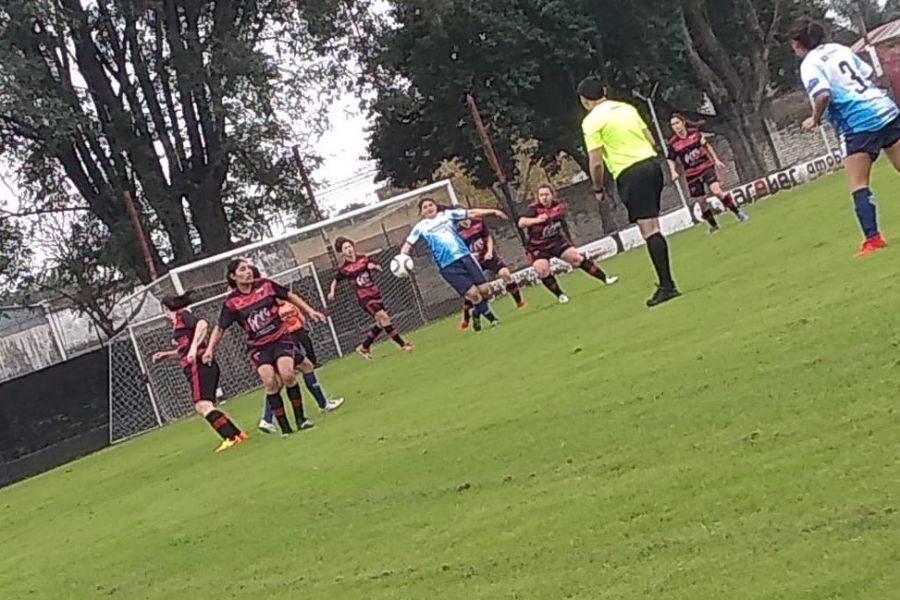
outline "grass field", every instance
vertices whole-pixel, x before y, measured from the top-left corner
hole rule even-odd
[[[722,232],[710,238],[699,228],[670,238],[675,275],[686,296],[651,312],[642,305],[653,287],[648,258],[642,249],[611,260],[606,267],[623,278],[618,286],[604,289],[579,273],[561,280],[573,303],[559,307],[542,288],[525,290],[531,307],[515,315],[507,298],[496,304],[505,322],[499,330],[459,337],[448,320],[413,334],[417,352],[403,356],[391,346],[378,346],[373,365],[353,357],[325,367],[319,375],[329,394],[347,396],[348,405],[305,436],[284,440],[254,433],[248,443],[222,456],[211,453],[216,441],[205,423],[195,418],[0,491],[0,599],[216,599],[226,598],[457,599],[873,599],[900,597],[900,415],[897,410],[900,369],[898,246],[861,261],[850,258],[860,239],[841,175],[751,207],[752,222],[742,227],[726,216]],[[900,206],[896,176],[882,168],[875,179],[887,238],[900,240]],[[259,393],[226,406],[245,428],[258,420]]]

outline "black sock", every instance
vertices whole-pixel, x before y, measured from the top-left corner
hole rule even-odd
[[[216,432],[224,439],[232,439],[241,433],[239,428],[221,411],[214,409],[207,414],[205,418]]]
[[[542,284],[557,297],[561,296],[563,293],[556,279],[553,275],[549,275],[549,276],[541,279]]]
[[[591,276],[604,282],[606,281],[606,275],[602,269],[592,261],[586,258],[585,258],[579,266],[580,269],[584,271]]]
[[[471,315],[472,310],[474,306],[471,301],[465,298],[463,309],[463,321],[467,323],[470,321]]]
[[[657,232],[646,239],[646,244],[654,267],[658,275],[660,288],[675,289],[675,284],[671,276],[669,255],[667,242],[665,238],[661,233]]]
[[[363,342],[362,345],[364,349],[369,350],[380,334],[382,330],[381,326],[375,325],[371,329],[367,334],[366,338]]]
[[[701,213],[703,218],[708,222],[711,227],[718,227],[717,221],[715,216],[713,212],[710,208],[708,208]]]
[[[393,325],[389,325],[383,329],[390,338],[398,345],[401,347],[405,346],[405,341],[396,330]]]
[[[299,384],[295,383],[292,387],[287,387],[286,390],[294,411],[295,420],[298,425],[306,420],[304,412],[302,398]]]
[[[508,293],[512,296],[517,305],[521,304],[522,300],[520,288],[517,282],[514,281],[506,285],[506,289]]]
[[[272,409],[272,413],[277,421],[282,432],[283,433],[290,433],[292,430],[286,415],[283,400],[280,392],[271,394],[267,394],[267,401]]]

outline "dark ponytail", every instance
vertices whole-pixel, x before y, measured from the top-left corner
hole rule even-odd
[[[822,45],[825,41],[827,36],[826,31],[823,25],[809,18],[804,17],[796,20],[791,26],[789,32],[790,39],[798,43],[807,50],[812,50]]]
[[[189,290],[182,295],[171,295],[164,297],[161,301],[164,307],[170,311],[175,312],[186,308],[194,302],[193,295],[194,294],[193,290]]]

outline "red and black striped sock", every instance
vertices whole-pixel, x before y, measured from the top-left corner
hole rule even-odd
[[[303,407],[302,397],[299,384],[295,383],[292,387],[287,387],[286,390],[294,411],[295,420],[298,425],[306,420]]]
[[[542,284],[557,297],[561,296],[563,293],[554,275],[548,275],[550,276],[541,279]]]
[[[474,307],[471,301],[465,298],[463,309],[463,320],[465,323],[469,323],[471,318],[471,313]]]
[[[711,227],[718,227],[717,221],[712,209],[708,208],[701,212],[702,216],[707,222]]]
[[[517,305],[522,303],[522,298],[520,288],[517,282],[514,281],[506,285],[506,289],[508,293],[512,296]]]
[[[381,327],[375,324],[366,335],[366,339],[363,341],[362,345],[364,349],[369,350],[378,337],[382,331]]]
[[[606,281],[606,274],[599,266],[589,259],[585,258],[578,267],[592,277],[604,282]]]
[[[283,434],[284,433],[290,433],[292,430],[286,415],[283,400],[280,392],[272,394],[267,394],[267,401],[272,410],[272,413],[276,419]]]
[[[224,439],[232,439],[241,433],[240,429],[233,423],[227,415],[215,408],[207,414],[205,418],[215,431]]]
[[[384,328],[385,333],[398,345],[402,348],[405,344],[405,341],[397,331],[393,325],[389,325]]]
[[[726,209],[737,215],[741,213],[735,202],[732,195],[729,193],[724,196],[721,200]]]

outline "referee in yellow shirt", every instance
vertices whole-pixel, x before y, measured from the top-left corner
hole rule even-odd
[[[637,224],[644,239],[659,281],[657,289],[647,303],[647,307],[653,307],[680,296],[671,274],[667,242],[660,230],[659,221],[661,194],[665,184],[651,132],[633,105],[608,99],[606,87],[598,78],[586,78],[578,84],[577,92],[584,108],[589,112],[583,121],[582,128],[589,156],[590,172],[597,201],[605,201],[606,195],[603,186],[605,167],[615,180],[621,197],[627,209],[630,221]]]

